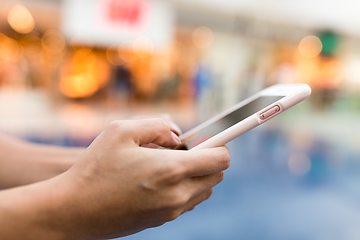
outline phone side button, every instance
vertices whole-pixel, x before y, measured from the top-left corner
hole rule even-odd
[[[272,116],[278,112],[280,111],[280,107],[281,106],[277,105],[260,114],[260,119],[263,120],[264,120]]]

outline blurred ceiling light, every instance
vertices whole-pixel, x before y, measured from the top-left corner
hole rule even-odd
[[[213,42],[214,38],[214,36],[213,32],[210,28],[204,27],[200,27],[196,29],[195,29],[192,36],[193,43],[199,48],[207,48],[211,46]]]
[[[304,154],[300,153],[296,154],[293,154],[290,158],[288,164],[289,169],[293,174],[298,175],[303,175],[309,172],[311,168],[311,162],[309,158],[309,157]]]
[[[299,46],[299,52],[303,57],[308,58],[313,58],[319,55],[321,52],[323,46],[321,41],[318,37],[311,35],[305,37],[300,41]]]
[[[0,33],[0,58],[6,61],[11,62],[17,62],[21,59],[22,55],[22,50],[18,43],[14,40],[10,38],[5,35]]]
[[[7,19],[10,25],[15,31],[23,34],[27,34],[33,30],[35,26],[35,22],[33,17],[29,11],[28,9],[21,5],[16,5],[10,9]]]
[[[44,49],[51,54],[58,54],[62,53],[65,49],[66,44],[65,41],[65,40],[60,32],[55,30],[50,30],[46,31],[42,38],[41,42]]]
[[[146,37],[139,37],[134,41],[133,46],[133,50],[136,55],[140,58],[146,58],[152,55],[154,51],[154,44],[152,40],[150,38]]]
[[[115,66],[118,66],[124,64],[124,61],[122,59],[121,60],[118,52],[118,48],[115,46],[111,46],[107,49],[106,53],[106,57],[109,63]]]

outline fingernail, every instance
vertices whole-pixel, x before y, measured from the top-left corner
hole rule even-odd
[[[179,145],[181,142],[181,141],[177,135],[173,132],[171,132],[173,137],[178,143]]]
[[[171,131],[175,133],[177,136],[178,134],[178,136],[182,134],[182,132],[180,128],[175,124],[173,123],[168,124],[170,125]]]

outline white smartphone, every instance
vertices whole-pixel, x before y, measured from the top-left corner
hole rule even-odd
[[[180,136],[180,140],[186,145],[186,148],[191,150],[196,149],[210,148],[223,145],[248,131],[265,122],[284,111],[297,104],[309,97],[311,93],[311,88],[305,84],[282,84],[271,86],[244,100],[227,110],[203,123]]]

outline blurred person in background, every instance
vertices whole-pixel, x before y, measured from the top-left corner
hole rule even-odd
[[[145,119],[112,122],[92,143],[87,149],[53,147],[24,142],[7,136],[0,136],[0,187],[7,190],[0,191],[0,239],[92,239],[121,237],[141,231],[147,228],[159,226],[176,218],[210,197],[213,187],[223,180],[223,171],[229,167],[230,159],[227,147],[190,151],[179,151],[163,148],[173,148],[180,144],[178,127],[171,122],[167,122],[160,118]],[[147,144],[157,145],[162,148],[145,148]]]

